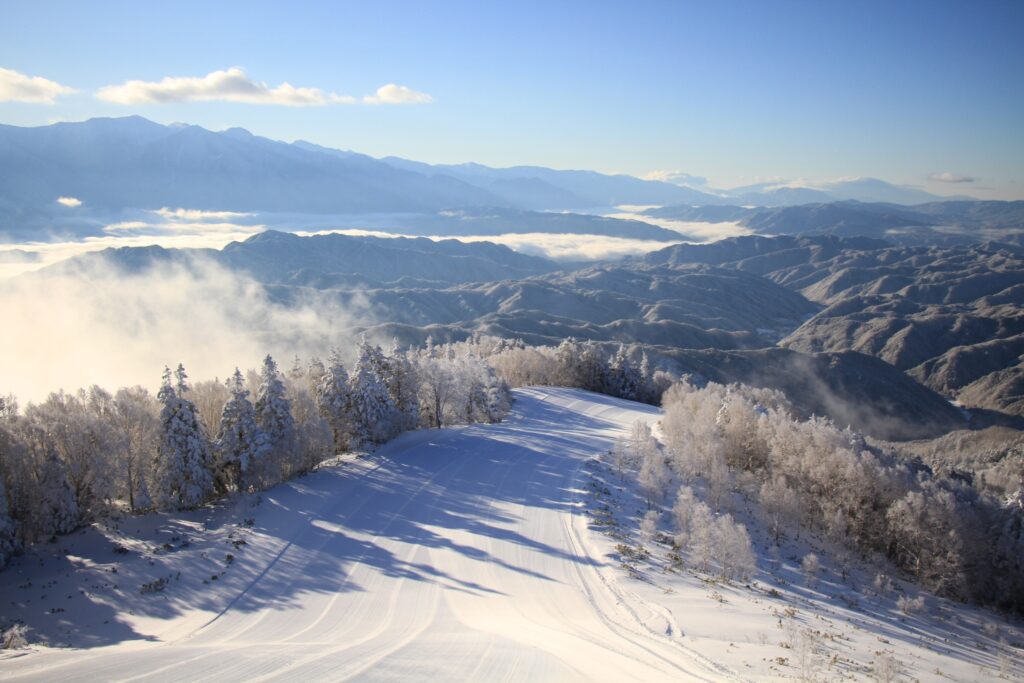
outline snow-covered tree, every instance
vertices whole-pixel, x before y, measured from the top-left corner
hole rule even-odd
[[[76,395],[63,392],[51,393],[42,404],[28,406],[25,417],[45,432],[49,443],[63,463],[68,480],[73,490],[79,514],[89,521],[101,513],[114,493],[113,453],[115,449],[110,415],[112,398],[108,393],[97,387],[92,387],[88,392],[82,391]]]
[[[683,484],[679,489],[672,509],[672,513],[675,523],[677,532],[674,539],[675,545],[683,550],[690,546],[692,519],[695,506],[699,503],[692,488]]]
[[[451,363],[446,358],[438,357],[432,354],[422,353],[417,360],[416,371],[420,380],[419,401],[421,408],[421,421],[424,426],[441,428],[445,423],[446,415],[458,395],[458,382]]]
[[[295,426],[296,444],[296,454],[293,460],[292,474],[308,472],[335,453],[333,432],[331,426],[321,413],[317,404],[314,392],[315,387],[304,374],[295,378],[289,378],[286,384]]]
[[[637,419],[631,426],[628,443],[630,453],[635,463],[639,463],[652,437],[652,430],[650,426],[646,421]]]
[[[352,433],[354,441],[363,444],[383,443],[393,432],[393,422],[395,415],[395,408],[385,380],[386,363],[379,348],[372,347],[364,338],[359,345],[358,356],[350,381],[351,393],[351,409]]]
[[[606,383],[606,390],[609,394],[630,400],[637,400],[638,396],[641,391],[642,379],[638,368],[633,365],[626,350],[625,346],[620,344],[608,367]]]
[[[669,477],[669,473],[663,453],[656,440],[653,436],[648,438],[641,448],[640,455],[640,469],[638,475],[638,482],[645,494],[648,507],[660,502]]]
[[[316,383],[316,399],[321,415],[326,419],[332,430],[335,452],[342,452],[348,448],[351,429],[352,394],[350,386],[350,379],[342,361],[340,352],[333,348],[327,364]]]
[[[493,423],[499,421],[509,410],[509,391],[507,385],[487,363],[475,356],[471,355],[464,358],[453,367],[456,379],[465,406],[463,421],[468,423],[481,422]]]
[[[821,568],[820,560],[816,554],[812,552],[805,555],[801,562],[801,570],[805,578],[805,582],[809,587],[813,587]]]
[[[795,529],[798,537],[800,525],[800,503],[796,492],[787,483],[783,476],[779,475],[764,482],[760,490],[760,500],[766,516],[774,540],[777,545],[784,529]]]
[[[719,565],[723,578],[738,578],[747,579],[756,569],[756,564],[750,537],[744,525],[735,521],[729,513],[721,516],[716,520],[713,534],[715,547],[714,555]]]
[[[717,553],[718,536],[716,523],[709,507],[701,501],[696,501],[691,509],[688,532],[689,546],[694,564],[703,572],[707,572]]]
[[[641,538],[646,542],[651,542],[657,535],[657,527],[661,515],[660,511],[651,509],[647,511],[642,519],[640,526],[640,530]]]
[[[583,345],[574,338],[570,337],[563,340],[557,348],[555,353],[558,365],[558,374],[554,379],[560,386],[583,388],[586,381],[585,373],[582,361]]]
[[[189,389],[189,397],[196,407],[197,414],[203,427],[207,434],[213,435],[220,433],[220,421],[224,407],[230,396],[227,382],[223,382],[218,379],[213,379],[194,383]]]
[[[960,521],[954,495],[949,491],[929,487],[922,491],[910,491],[888,509],[886,516],[891,529],[897,561],[914,574],[918,581],[937,592],[952,591],[963,584],[963,540],[959,530]]]
[[[262,462],[267,456],[268,444],[266,436],[256,421],[255,408],[248,398],[248,392],[241,372],[236,368],[235,373],[226,381],[229,397],[222,410],[222,414],[219,420],[220,429],[215,445],[217,455],[216,482],[218,490],[222,493],[260,485],[258,481],[252,481],[251,473],[253,464]]]
[[[176,383],[172,386],[170,369],[165,368],[162,386],[157,397],[162,406],[160,417],[160,438],[150,494],[160,509],[185,509],[197,507],[207,501],[213,492],[212,459],[208,443],[192,402],[183,396],[188,391],[187,378],[183,367],[180,363],[174,374]]]
[[[37,532],[42,537],[69,533],[79,525],[80,515],[73,489],[68,480],[65,466],[53,446],[47,446],[37,487],[38,500],[36,504],[38,513],[37,521]]]
[[[576,386],[563,380],[564,373],[552,350],[545,347],[517,347],[505,348],[496,354],[487,358],[487,362],[492,366],[501,378],[511,386],[515,387],[545,385]]]
[[[264,488],[271,486],[290,474],[296,454],[296,441],[295,426],[286,389],[273,358],[269,354],[264,359],[260,374],[260,381],[255,404],[256,422],[266,437],[267,448],[263,450],[264,457],[250,462],[250,470],[253,482],[258,482],[257,486]]]
[[[152,502],[148,489],[147,478],[157,446],[160,431],[159,404],[145,388],[137,386],[118,390],[113,399],[113,421],[117,454],[117,469],[123,478],[123,487],[128,499],[130,512],[150,509]]]
[[[420,408],[418,394],[418,380],[414,365],[405,354],[401,352],[396,338],[393,344],[390,354],[386,360],[386,372],[385,381],[394,409],[394,425],[396,432],[414,429],[418,426],[420,418]]]

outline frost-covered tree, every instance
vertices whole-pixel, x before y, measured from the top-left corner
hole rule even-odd
[[[813,587],[821,568],[820,560],[816,554],[812,552],[805,555],[801,562],[801,570],[805,578],[805,582],[809,587]]]
[[[346,450],[349,446],[351,427],[352,395],[349,376],[342,361],[340,353],[337,349],[332,349],[327,365],[316,383],[316,400],[322,416],[326,419],[332,430],[334,447],[337,453]]]
[[[736,522],[729,513],[715,517],[708,506],[697,498],[692,488],[683,484],[678,491],[672,511],[676,526],[675,545],[683,552],[688,552],[693,563],[700,571],[708,572],[712,565],[717,565],[721,575],[725,578],[748,578],[756,569],[756,562],[750,537],[744,525]]]
[[[641,459],[647,448],[652,437],[652,430],[650,426],[646,421],[637,419],[631,426],[628,441],[628,447],[630,452],[630,456],[634,463],[640,463]]]
[[[657,535],[657,527],[661,515],[660,511],[651,509],[647,511],[642,519],[640,526],[640,530],[641,538],[646,542],[650,542],[654,540]]]
[[[226,382],[229,397],[222,410],[222,414],[219,420],[220,429],[215,445],[217,456],[216,476],[215,481],[218,491],[224,493],[235,490],[242,490],[259,485],[259,481],[252,481],[253,464],[262,462],[266,458],[269,445],[266,436],[257,423],[255,409],[249,398],[241,372],[236,368],[235,372]]]
[[[765,430],[760,428],[760,422],[767,419],[768,411],[750,398],[743,391],[729,387],[724,396],[715,421],[724,442],[724,453],[727,463],[734,468],[747,471],[754,471],[762,468],[767,464],[768,444],[762,437]]]
[[[421,421],[424,426],[441,428],[445,423],[446,415],[458,395],[458,381],[451,362],[447,359],[428,353],[423,353],[417,358],[416,371],[420,380],[419,401],[421,408]]]
[[[605,391],[611,395],[630,400],[637,400],[641,391],[642,379],[638,368],[633,365],[626,350],[625,346],[620,344],[608,367]]]
[[[794,529],[799,538],[800,520],[800,504],[796,491],[789,486],[783,476],[777,476],[764,482],[760,490],[760,500],[766,516],[773,539],[777,545],[784,529]]]
[[[295,378],[290,378],[286,383],[291,410],[295,425],[296,445],[296,454],[293,460],[292,475],[310,471],[335,452],[333,432],[329,423],[322,415],[317,404],[314,392],[316,387],[310,382],[308,377],[304,374]]]
[[[25,418],[45,432],[49,443],[64,464],[66,475],[73,491],[79,513],[88,521],[100,515],[114,492],[113,486],[114,478],[112,453],[115,451],[110,419],[112,396],[95,385],[88,392],[82,391],[76,395],[63,392],[51,393],[42,404],[27,406]]]
[[[691,537],[691,530],[693,515],[696,506],[699,502],[696,497],[692,488],[683,484],[679,489],[672,509],[672,513],[676,528],[676,534],[674,538],[675,545],[682,549],[689,548]]]
[[[174,376],[176,383],[172,385],[170,369],[165,368],[163,382],[157,397],[162,406],[160,417],[160,437],[150,492],[157,506],[162,509],[185,509],[197,507],[207,501],[213,492],[212,459],[207,440],[196,412],[194,404],[184,396],[188,392],[187,378],[183,366],[179,364]]]
[[[949,491],[930,487],[920,491],[910,491],[888,509],[886,517],[890,526],[897,560],[914,574],[917,580],[932,589],[941,592],[960,586],[963,582],[963,540],[959,530],[958,510],[953,494]]]
[[[290,474],[296,454],[296,438],[294,421],[286,389],[273,358],[268,354],[263,361],[255,405],[256,423],[265,435],[267,444],[263,458],[250,462],[250,471],[254,482],[258,482],[258,486],[264,488],[271,486]]]
[[[662,451],[654,437],[649,437],[641,448],[640,457],[640,469],[638,475],[638,482],[645,494],[648,507],[660,502],[669,477],[669,473]]]
[[[747,579],[756,569],[756,562],[749,533],[744,525],[735,521],[729,513],[721,516],[716,520],[713,535],[715,547],[714,555],[718,563],[723,577],[728,578],[738,578]]]
[[[420,408],[418,394],[418,380],[415,367],[406,355],[399,350],[397,338],[393,344],[391,352],[386,361],[386,371],[385,382],[394,410],[394,415],[393,419],[396,432],[414,429],[418,426],[420,418]]]
[[[352,433],[354,441],[361,444],[383,443],[393,432],[393,422],[395,415],[395,408],[385,380],[386,363],[379,348],[374,348],[364,338],[359,345],[357,360],[350,380]]]
[[[513,387],[545,385],[576,386],[565,381],[563,371],[552,350],[546,347],[516,347],[505,349],[487,358],[487,362],[493,367],[500,377]]]
[[[224,406],[230,396],[227,382],[223,382],[218,379],[214,379],[194,383],[189,389],[189,398],[195,404],[198,416],[207,434],[213,435],[220,433],[220,421]]]
[[[1024,487],[1006,499],[994,518],[990,534],[994,539],[992,546],[994,553],[990,564],[988,594],[991,601],[1004,608],[1024,612]]]
[[[709,507],[701,501],[696,501],[691,509],[688,532],[689,546],[694,564],[703,572],[707,572],[717,553],[718,534],[715,520]]]
[[[123,488],[128,497],[129,511],[134,512],[148,509],[153,505],[146,481],[156,451],[160,431],[159,404],[145,388],[138,386],[118,390],[113,399],[113,424],[117,454],[117,469],[123,478]]]
[[[69,482],[64,464],[52,446],[47,446],[37,487],[39,498],[37,504],[38,515],[37,520],[37,532],[40,537],[44,537],[69,533],[79,525],[80,515],[73,489]]]
[[[454,367],[459,387],[465,406],[464,421],[468,423],[481,422],[493,423],[499,421],[508,411],[510,402],[508,386],[486,362],[470,354]]]
[[[728,507],[728,496],[732,481],[728,467],[724,458],[719,453],[708,453],[705,473],[707,482],[708,502],[716,511],[721,511],[723,507]]]
[[[634,400],[654,405],[659,405],[662,393],[676,380],[670,373],[655,368],[647,352],[640,350],[640,363],[636,365],[637,387]]]
[[[16,536],[19,542],[32,542],[36,538],[33,523],[35,516],[35,505],[39,498],[36,494],[38,480],[39,462],[33,457],[34,453],[25,444],[24,434],[27,424],[13,412],[7,413],[0,411],[0,480],[4,485],[8,512],[14,524]]]

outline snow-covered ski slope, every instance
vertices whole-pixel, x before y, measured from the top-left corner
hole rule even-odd
[[[176,532],[161,553],[127,545],[130,553],[114,553],[111,535],[92,530],[70,538],[50,561],[30,553],[0,576],[4,604],[72,647],[42,648],[0,660],[0,678],[10,680],[85,681],[110,680],[481,680],[727,680],[734,676],[690,649],[676,633],[654,633],[616,588],[616,568],[590,541],[582,509],[581,468],[587,459],[603,452],[638,419],[657,420],[656,409],[584,392],[545,388],[518,390],[513,414],[502,424],[409,433],[361,460],[333,466],[264,493],[244,528],[197,514],[123,520],[123,531],[150,522],[152,537]],[[169,577],[166,587],[142,594],[136,581],[162,573]],[[77,586],[95,582],[59,605],[73,577]],[[49,619],[32,619],[33,611],[60,610]],[[187,543],[190,521],[206,524]],[[221,510],[225,520],[245,511]],[[221,567],[213,581],[210,567]],[[233,556],[225,565],[225,546]]]

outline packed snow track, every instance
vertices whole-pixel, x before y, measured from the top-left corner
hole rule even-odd
[[[112,605],[121,635],[110,644],[88,648],[46,648],[0,661],[0,677],[6,680],[88,681],[107,680],[483,680],[723,680],[735,676],[689,649],[669,615],[664,633],[649,629],[638,615],[652,607],[637,604],[618,588],[622,573],[588,541],[587,521],[581,510],[580,470],[587,459],[602,453],[638,419],[655,422],[657,410],[599,395],[566,389],[536,388],[517,391],[513,413],[501,424],[408,433],[360,461],[330,467],[265,493],[252,521],[253,539],[221,582],[179,581],[163,594],[143,598],[173,601],[164,615],[125,614],[123,606]],[[187,593],[205,591],[211,595],[201,599]]]

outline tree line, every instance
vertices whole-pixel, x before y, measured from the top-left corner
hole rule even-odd
[[[191,509],[238,491],[258,491],[310,470],[338,452],[374,447],[409,429],[501,420],[511,406],[508,385],[480,355],[480,343],[443,344],[387,353],[363,340],[350,370],[336,349],[325,362],[316,358],[304,365],[297,361],[284,373],[269,354],[258,371],[241,372],[237,367],[226,382],[208,381],[191,384],[183,366],[165,369],[157,395],[138,385],[111,393],[96,385],[74,393],[56,392],[20,411],[14,397],[0,398],[0,566],[26,545],[71,531],[112,512]]]

